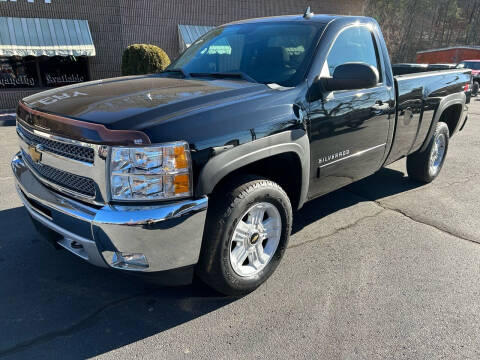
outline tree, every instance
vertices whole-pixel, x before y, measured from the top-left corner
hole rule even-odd
[[[417,51],[457,45],[480,45],[480,0],[367,0],[365,9],[366,15],[376,18],[382,28],[393,62],[413,62]]]

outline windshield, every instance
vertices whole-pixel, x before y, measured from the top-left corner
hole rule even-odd
[[[237,24],[213,29],[194,43],[176,60],[168,67],[167,71],[181,70],[185,74],[208,76],[210,74],[225,75],[240,75],[245,79],[252,79],[257,82],[264,83],[276,83],[283,86],[295,86],[303,79],[313,53],[320,28],[315,24],[295,23],[282,23],[255,23]]]
[[[475,70],[480,70],[480,62],[467,61],[465,62],[461,62],[458,66],[458,68],[465,68]]]

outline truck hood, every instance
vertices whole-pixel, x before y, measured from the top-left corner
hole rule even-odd
[[[27,97],[23,101],[27,106],[33,109],[89,122],[102,124],[111,129],[124,129],[141,128],[141,121],[155,119],[160,122],[164,119],[186,114],[216,104],[239,100],[268,91],[269,87],[265,85],[239,80],[178,79],[161,75],[149,75],[143,76],[123,77],[89,82],[53,89]]]

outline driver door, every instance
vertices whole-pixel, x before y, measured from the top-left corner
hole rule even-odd
[[[383,81],[384,76],[381,66],[380,58],[375,37],[369,27],[362,25],[345,27],[340,33],[331,47],[321,71],[320,77],[331,77],[336,67],[342,64],[355,62],[364,63],[376,67],[380,75],[378,84],[372,88],[364,89],[323,92],[320,99],[310,102],[310,129],[311,173],[309,194],[310,198],[332,191],[371,174],[379,169],[386,150],[386,145],[390,122],[389,113],[392,102],[391,93]]]

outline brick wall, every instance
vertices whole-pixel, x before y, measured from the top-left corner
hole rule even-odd
[[[140,0],[121,0],[121,12],[124,46],[134,43],[153,43],[163,48],[172,59],[179,53],[177,24],[214,26],[237,20],[258,17],[302,13],[309,4],[315,13],[333,13],[353,15],[363,14],[363,0],[278,0],[197,0],[193,1],[165,0],[160,2]]]
[[[167,0],[51,0],[50,5],[41,0],[30,3],[25,0],[17,0],[16,2],[0,1],[0,16],[19,17],[31,17],[77,19],[87,19],[89,23],[97,55],[90,60],[92,79],[106,78],[120,75],[122,51],[131,43],[150,43],[162,47],[172,59],[178,55],[179,49],[177,24],[196,25],[219,25],[227,22],[255,17],[302,13],[308,4],[315,13],[332,13],[354,15],[363,13],[365,0]],[[16,105],[17,99],[14,91],[0,90],[0,108]],[[17,93],[23,95],[23,91]]]
[[[20,90],[8,89],[6,90],[0,90],[0,110],[7,110],[15,108],[19,100],[23,98],[38,92],[38,90],[18,89]]]

